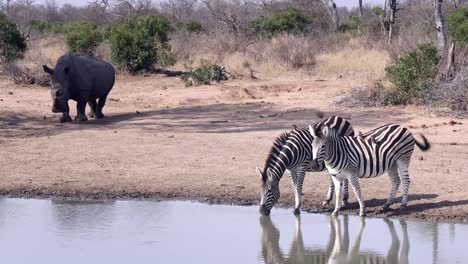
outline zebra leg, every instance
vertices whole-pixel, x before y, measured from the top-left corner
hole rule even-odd
[[[305,173],[306,172],[305,169],[299,169],[299,170],[295,172],[296,180],[295,191],[294,189],[295,197],[295,206],[294,213],[295,215],[299,215],[300,214],[301,200],[301,196],[303,195],[302,191]]]
[[[349,205],[349,183],[348,179],[344,179],[343,184],[343,203],[342,208],[347,208]]]
[[[390,207],[394,202],[395,197],[399,187],[401,181],[398,172],[398,166],[395,164],[391,166],[388,171],[388,174],[392,183],[392,187],[389,198],[388,199],[384,206],[383,210],[386,211],[390,209]]]
[[[355,192],[356,197],[357,197],[360,208],[359,216],[365,216],[365,205],[362,198],[359,182],[359,178],[355,175],[354,175],[347,179],[350,181],[350,182],[354,192]]]
[[[290,171],[291,175],[290,176],[292,180],[292,186],[294,194],[295,200],[294,211],[293,211],[295,215],[301,214],[299,209],[301,204],[301,196],[302,186],[302,182],[301,180],[300,188],[301,190],[299,190],[299,174],[301,174],[297,171]]]
[[[405,210],[407,205],[408,200],[408,196],[410,181],[408,170],[408,164],[404,162],[397,161],[400,179],[401,179],[403,188],[403,192],[402,201],[400,206],[400,210]]]
[[[335,191],[335,208],[331,215],[333,216],[337,216],[338,214],[338,212],[341,206],[341,196],[342,194],[341,181],[334,176],[331,176],[333,180]]]
[[[323,201],[322,206],[328,206],[332,198],[334,192],[334,188],[335,188],[333,179],[331,175],[330,174],[328,175],[329,179],[329,185],[326,197],[327,198]]]

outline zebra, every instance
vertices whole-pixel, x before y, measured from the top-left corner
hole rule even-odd
[[[260,213],[264,215],[269,215],[271,209],[280,198],[279,182],[285,171],[289,169],[295,199],[294,214],[300,214],[301,199],[303,182],[306,171],[321,171],[325,170],[325,165],[319,161],[315,167],[309,165],[312,158],[312,142],[313,138],[310,134],[307,128],[299,128],[295,127],[292,131],[283,133],[276,138],[266,160],[264,170],[256,168],[257,174],[262,178],[262,186],[260,208]],[[343,135],[354,135],[354,131],[349,121],[337,116],[323,118],[313,125],[316,127],[329,126],[335,128]],[[333,182],[330,176],[330,184],[324,205],[329,203],[332,198],[334,189]],[[343,186],[344,190],[344,205],[348,205],[348,185],[346,181]]]
[[[341,189],[336,187],[346,178],[350,182],[358,200],[360,207],[359,216],[365,216],[365,205],[362,198],[359,183],[359,178],[370,178],[379,176],[388,171],[392,184],[390,195],[384,206],[384,210],[388,210],[392,204],[401,182],[403,183],[403,193],[400,210],[405,210],[408,200],[408,195],[410,180],[408,172],[408,168],[415,144],[423,151],[429,150],[430,144],[422,134],[423,143],[418,142],[407,128],[394,124],[388,124],[377,128],[362,135],[355,136],[343,136],[335,129],[330,127],[324,126],[320,129],[315,126],[309,126],[309,131],[314,139],[312,144],[313,152],[313,159],[311,163],[324,162],[330,175],[331,175],[335,185],[335,195],[336,201],[335,208],[332,214],[335,217],[338,213],[341,194]],[[320,153],[324,153],[325,158],[317,157]]]

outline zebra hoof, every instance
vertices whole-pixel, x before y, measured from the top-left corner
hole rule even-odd
[[[399,213],[405,213],[407,210],[406,206],[401,206],[399,210]]]
[[[342,202],[342,206],[341,209],[345,209],[349,207],[349,203],[348,199],[344,199]]]
[[[365,217],[366,215],[367,214],[363,211],[362,210],[359,214],[360,217]]]
[[[329,206],[329,202],[327,201],[323,201],[322,203],[322,207],[328,207]]]
[[[338,211],[333,211],[331,214],[332,217],[337,217],[338,215]]]
[[[298,209],[294,209],[293,213],[295,214],[293,215],[300,215],[300,210]]]
[[[390,204],[385,204],[383,207],[382,211],[385,212],[391,211]]]

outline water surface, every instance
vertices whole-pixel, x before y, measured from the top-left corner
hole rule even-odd
[[[66,201],[44,200],[0,199],[0,243],[2,263],[199,263],[468,263],[468,225],[422,223],[391,219],[365,219],[341,216],[337,219],[324,215],[302,213],[301,217],[295,217],[290,210],[274,209],[270,217],[260,217],[256,207],[221,206],[187,202],[168,201],[164,202],[146,201]]]

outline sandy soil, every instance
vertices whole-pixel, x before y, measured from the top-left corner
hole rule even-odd
[[[120,76],[104,110],[108,117],[103,120],[80,123],[58,124],[58,114],[50,113],[51,101],[48,89],[37,87],[22,87],[7,81],[0,81],[0,195],[30,197],[56,196],[78,198],[163,198],[194,199],[208,202],[246,204],[258,203],[260,187],[254,168],[262,166],[274,138],[283,131],[291,129],[293,124],[301,126],[310,124],[317,119],[315,114],[318,109],[328,114],[338,114],[351,119],[355,129],[364,131],[389,122],[400,123],[425,134],[432,144],[430,152],[415,151],[410,169],[411,183],[408,211],[404,214],[380,212],[390,189],[390,182],[387,176],[362,181],[362,188],[370,216],[394,216],[412,219],[449,222],[468,222],[468,168],[466,164],[468,155],[468,122],[445,116],[436,116],[416,107],[396,107],[380,109],[337,109],[331,103],[353,86],[359,85],[356,81],[340,79],[334,80],[315,79],[293,80],[233,80],[220,85],[186,88],[177,78],[154,76]],[[311,211],[323,211],[320,206],[327,186],[326,174],[322,173],[310,173],[306,176],[303,209]],[[281,183],[282,194],[281,206],[289,207],[294,203],[289,177],[284,177]],[[358,206],[353,195],[351,195],[352,208],[343,213],[356,214]]]

